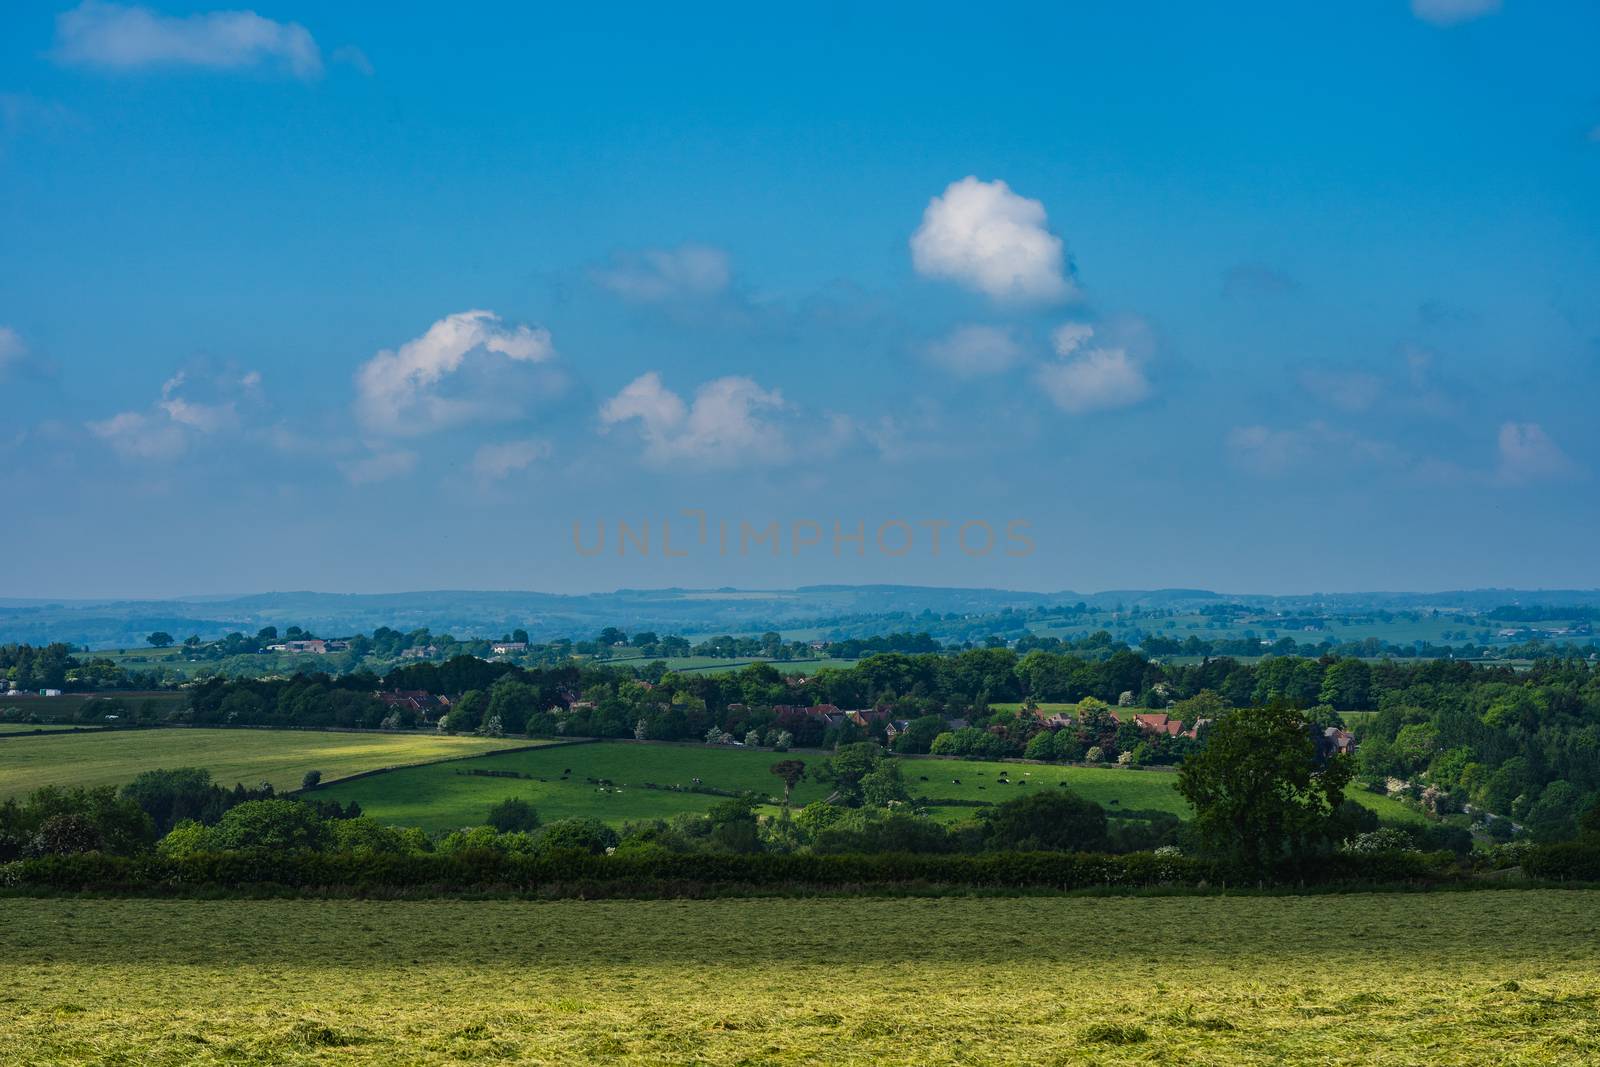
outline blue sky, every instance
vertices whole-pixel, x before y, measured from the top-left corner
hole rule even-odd
[[[526,588],[567,592],[633,587],[889,582],[1080,590],[1181,585],[1254,592],[1598,585],[1600,432],[1591,416],[1600,358],[1600,7],[1549,0],[1374,0],[1336,4],[851,5],[556,8],[276,3],[245,9],[20,2],[0,16],[0,596],[173,595],[283,589]],[[617,548],[616,523],[651,526],[649,553]],[[573,524],[608,530],[605,552],[577,552]],[[779,554],[738,535],[780,523]],[[682,556],[662,554],[664,519]]]

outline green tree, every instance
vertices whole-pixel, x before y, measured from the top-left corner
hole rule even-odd
[[[171,634],[164,631],[157,631],[149,634],[146,638],[147,643],[156,648],[164,648],[169,647],[175,643],[175,639]]]
[[[303,776],[301,784],[301,789],[310,789],[314,788],[320,784],[322,776],[320,770],[308,770]]]
[[[784,784],[783,805],[783,812],[788,812],[792,792],[795,786],[805,777],[806,765],[804,761],[795,759],[785,759],[775,763],[769,768],[770,772],[781,779]]]
[[[985,848],[996,850],[1019,851],[1061,850],[1066,851],[1099,851],[1107,848],[1107,819],[1103,808],[1066,788],[1041,791],[1008,801],[984,811],[980,817]]]
[[[509,797],[491,805],[488,811],[487,823],[501,833],[531,831],[540,827],[540,819],[534,807],[527,801],[521,798]]]
[[[539,851],[583,851],[595,854],[602,853],[618,844],[619,836],[616,831],[599,820],[591,817],[580,817],[559,820],[546,825],[538,836]]]
[[[909,797],[903,779],[899,761],[894,759],[884,759],[860,780],[862,802],[866,805],[881,808],[908,801]]]
[[[1279,701],[1265,707],[1233,710],[1212,726],[1203,749],[1187,757],[1180,768],[1177,787],[1195,810],[1194,827],[1204,846],[1252,874],[1265,875],[1282,857],[1299,853],[1324,839],[1333,813],[1338,809],[1353,770],[1344,756],[1320,764],[1309,726],[1300,712]]]
[[[264,849],[278,851],[322,848],[328,840],[327,826],[310,807],[298,801],[278,798],[244,802],[234,807],[224,814],[209,836],[209,846],[221,850]]]

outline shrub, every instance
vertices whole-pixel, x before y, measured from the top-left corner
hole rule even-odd
[[[599,854],[618,845],[619,839],[617,832],[598,819],[586,817],[559,820],[550,824],[543,829],[537,838],[538,848],[541,853],[561,851],[577,851]]]
[[[301,789],[311,789],[320,784],[322,776],[321,772],[317,770],[308,770],[303,776],[301,784]]]
[[[540,819],[536,811],[528,801],[518,798],[507,798],[489,807],[487,823],[499,832],[533,831],[540,826]]]

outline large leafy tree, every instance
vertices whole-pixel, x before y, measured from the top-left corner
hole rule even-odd
[[[1320,761],[1310,725],[1302,713],[1284,703],[1276,702],[1265,707],[1241,709],[1229,713],[1211,727],[1204,748],[1186,758],[1180,769],[1177,787],[1195,809],[1194,828],[1205,846],[1251,874],[1265,874],[1282,859],[1308,850],[1325,839],[1332,815],[1342,802],[1353,769],[1346,756]]]

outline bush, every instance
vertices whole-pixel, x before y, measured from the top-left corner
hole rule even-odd
[[[540,825],[540,819],[536,811],[528,801],[518,798],[507,798],[489,807],[487,823],[496,830],[503,833],[536,830]]]
[[[322,776],[320,771],[316,770],[309,770],[304,774],[301,784],[301,789],[311,789],[320,784]]]
[[[619,836],[616,831],[597,819],[586,817],[559,820],[546,826],[536,839],[541,853],[573,851],[599,854],[619,844]]]
[[[1562,881],[1585,881],[1600,882],[1600,845],[1585,841],[1554,844],[1529,849],[1522,863],[1523,869],[1530,877]]]

